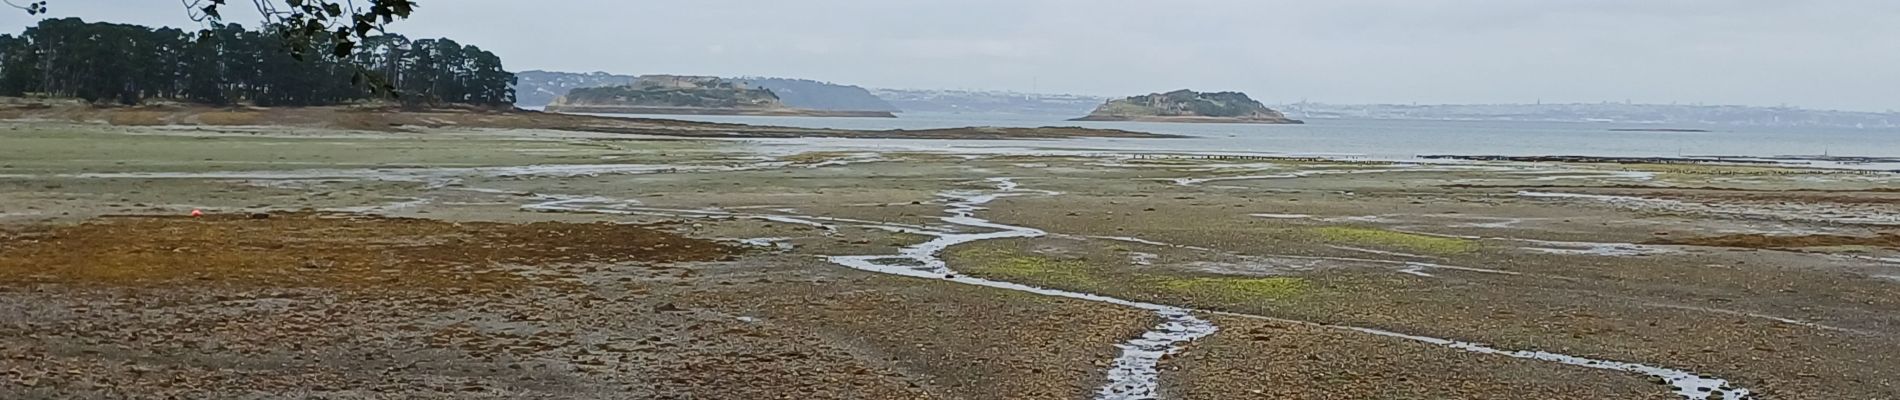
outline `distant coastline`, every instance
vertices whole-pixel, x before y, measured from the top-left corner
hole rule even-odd
[[[1614,128],[1608,130],[1615,132],[1681,132],[1685,133],[1694,132],[1710,132],[1709,130],[1703,129],[1671,128]]]
[[[1361,119],[1469,121],[1521,121],[1638,124],[1664,126],[1762,126],[1872,128],[1900,128],[1900,112],[1878,112],[1730,105],[1712,105],[1597,103],[1481,104],[1340,104],[1300,102],[1275,106],[1291,117],[1306,119]]]
[[[709,115],[831,117],[890,118],[897,118],[894,113],[883,111],[853,111],[819,110],[784,108],[756,109],[679,107],[622,106],[548,105],[543,111],[565,113],[611,114],[687,115]]]
[[[788,106],[778,94],[772,90],[756,86],[751,82],[708,76],[658,75],[642,75],[627,85],[570,89],[567,94],[559,97],[545,107],[546,111],[568,113],[777,116],[896,118],[890,110],[854,110]],[[789,84],[809,85],[823,85],[814,83],[808,84],[795,81]],[[788,84],[781,81],[771,81],[781,84]]]

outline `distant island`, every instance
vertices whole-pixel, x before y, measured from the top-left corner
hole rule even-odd
[[[862,87],[805,79],[766,77],[743,77],[725,79],[752,87],[771,91],[786,107],[811,110],[900,112],[899,108],[889,103]],[[515,89],[519,93],[516,106],[526,108],[539,108],[547,106],[575,89],[633,85],[640,77],[602,72],[584,73],[533,70],[520,73]]]
[[[630,85],[583,88],[574,88],[545,107],[547,111],[574,113],[729,115],[810,116],[817,117],[874,117],[895,118],[890,111],[836,110],[805,109],[787,106],[773,90],[757,87],[747,82],[708,76],[647,75],[636,78]]]
[[[843,111],[860,111],[901,112],[899,108],[874,95],[868,90],[862,87],[805,79],[762,77],[743,77],[735,79],[753,87],[769,90],[780,98],[785,105],[795,108],[818,110]]]
[[[1184,89],[1170,92],[1149,94],[1107,101],[1088,115],[1070,121],[1130,121],[1153,122],[1216,123],[1297,124],[1304,122],[1289,118],[1240,92],[1221,92],[1203,93]]]

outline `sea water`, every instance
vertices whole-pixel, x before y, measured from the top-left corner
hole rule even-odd
[[[1313,119],[1302,125],[1153,123],[1149,122],[1070,122],[1058,117],[986,114],[906,113],[897,118],[849,118],[655,115],[642,117],[797,127],[882,130],[887,129],[927,129],[978,126],[1022,127],[1077,126],[1180,135],[1188,138],[1160,140],[1144,139],[1090,138],[1024,141],[799,139],[801,143],[870,148],[983,149],[1008,148],[1297,155],[1381,159],[1405,159],[1425,155],[1570,155],[1639,157],[1714,156],[1768,157],[1833,155],[1838,156],[1900,157],[1900,128],[1793,127],[1517,121],[1480,121]],[[1617,129],[1651,129],[1655,128],[1703,129],[1710,132],[1613,131]]]

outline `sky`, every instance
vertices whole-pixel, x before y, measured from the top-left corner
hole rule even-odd
[[[1170,0],[709,0],[647,1],[607,0],[422,0],[415,16],[390,28],[411,37],[448,37],[498,53],[510,69],[808,78],[869,87],[998,90],[1120,96],[1178,89],[1243,91],[1266,103],[1462,103],[1603,102],[1738,104],[1874,111],[1900,110],[1900,0]],[[194,28],[179,2],[171,0],[49,0],[53,16]],[[0,31],[17,32],[38,18],[0,9]],[[229,21],[255,25],[256,15],[226,11]]]

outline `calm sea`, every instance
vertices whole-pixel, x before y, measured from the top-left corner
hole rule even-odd
[[[921,129],[976,126],[1028,127],[1047,126],[1078,126],[1185,135],[1185,139],[1079,139],[1040,141],[849,140],[853,145],[922,148],[1008,148],[1309,155],[1387,159],[1405,159],[1426,155],[1728,156],[1764,157],[1798,155],[1900,157],[1900,129],[1809,128],[1688,125],[1498,121],[1378,120],[1310,120],[1306,125],[1186,124],[1123,122],[1069,122],[1053,117],[994,115],[906,113],[899,118],[844,118],[656,115],[647,117],[797,127],[861,129]],[[1613,129],[1672,128],[1704,129],[1710,132],[1639,132],[1613,131]],[[847,141],[801,139],[805,141],[844,145]]]

